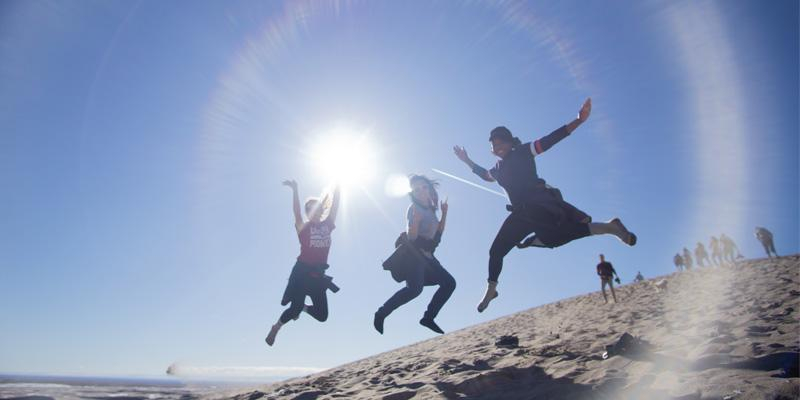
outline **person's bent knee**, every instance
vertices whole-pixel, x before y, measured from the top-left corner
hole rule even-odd
[[[455,280],[452,276],[448,274],[445,279],[444,278],[440,284],[441,287],[446,289],[450,291],[454,291],[457,285],[456,281]]]
[[[300,314],[303,310],[304,304],[304,302],[300,301],[296,302],[292,302],[289,308],[288,309],[289,314],[290,314],[294,317],[295,317]]]

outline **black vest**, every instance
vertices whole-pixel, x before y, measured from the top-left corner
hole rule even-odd
[[[537,197],[542,196],[546,188],[544,180],[538,177],[534,157],[530,150],[530,143],[526,143],[514,147],[510,153],[505,158],[498,161],[496,165],[491,171],[492,177],[503,187],[507,193],[513,206],[520,206],[534,202]]]

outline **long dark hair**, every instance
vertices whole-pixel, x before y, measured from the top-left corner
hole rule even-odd
[[[427,205],[419,203],[415,197],[414,198],[413,192],[408,193],[412,202],[417,205],[426,209],[430,209],[432,208],[434,212],[438,210],[439,197],[438,192],[436,189],[439,185],[438,181],[431,179],[424,175],[418,174],[410,174],[409,177],[409,185],[411,186],[414,181],[421,181],[428,185],[429,191],[433,205]]]

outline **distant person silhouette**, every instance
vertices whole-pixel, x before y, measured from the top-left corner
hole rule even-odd
[[[618,277],[616,279],[619,284],[620,281],[619,276],[617,274],[611,263],[606,261],[603,254],[599,254],[600,262],[596,267],[597,274],[600,278],[601,282],[601,289],[605,302],[608,303],[607,294],[606,296],[605,286],[608,285],[610,289],[615,303],[617,303],[617,300],[614,289],[613,282],[614,274]]]
[[[709,258],[708,259],[708,254],[702,242],[698,242],[696,247],[694,251],[695,255],[695,259],[699,267],[705,267],[706,265],[711,266],[711,262]]]
[[[773,234],[767,229],[763,227],[755,227],[755,235],[764,248],[768,256],[768,258],[772,258],[772,256],[778,257],[777,253],[774,246],[773,238]]]
[[[673,259],[674,264],[676,268],[679,272],[683,272],[684,262],[683,257],[679,254],[681,253],[676,253]]]
[[[576,119],[534,142],[523,143],[505,127],[499,126],[492,130],[489,137],[493,154],[499,158],[495,167],[488,171],[471,160],[463,147],[455,146],[453,151],[459,159],[470,167],[472,171],[482,179],[489,182],[497,182],[505,189],[511,203],[508,209],[512,212],[504,221],[491,246],[489,253],[487,288],[477,307],[478,312],[483,312],[498,294],[496,290],[504,258],[515,246],[521,248],[532,246],[539,247],[556,248],[577,239],[592,235],[612,234],[630,246],[636,245],[636,235],[629,231],[617,217],[606,223],[593,223],[591,217],[564,200],[559,190],[548,185],[537,174],[535,158],[565,138],[589,118],[591,111],[591,99],[587,99],[582,106]]]
[[[406,285],[387,300],[375,313],[373,323],[375,328],[379,333],[383,333],[385,318],[398,308],[422,294],[424,286],[438,285],[439,287],[428,305],[427,309],[419,323],[437,333],[444,333],[434,320],[455,289],[456,281],[434,256],[433,254],[441,239],[445,226],[449,204],[445,201],[439,202],[436,182],[422,175],[412,175],[409,180],[412,191],[410,195],[412,203],[407,210],[407,231],[397,240],[395,253],[384,263],[384,267],[389,268],[396,280],[405,281]],[[436,212],[441,206],[441,221],[436,216]]]
[[[327,195],[321,200],[317,198],[309,198],[305,203],[305,209],[308,220],[302,218],[297,183],[293,180],[287,180],[282,183],[291,188],[293,195],[293,210],[295,227],[301,247],[301,251],[291,272],[283,297],[281,304],[290,306],[281,315],[279,319],[272,327],[265,340],[268,345],[272,346],[281,327],[291,320],[297,320],[303,311],[321,322],[326,321],[328,316],[327,290],[338,291],[338,287],[332,283],[332,278],[326,275],[325,270],[329,267],[327,261],[331,243],[331,233],[335,227],[335,221],[340,200],[340,187],[335,188],[332,201],[329,206]],[[312,305],[305,305],[306,296],[311,297]],[[327,217],[322,219],[325,211],[329,211]]]
[[[739,252],[738,247],[732,239],[723,233],[720,237],[720,243],[722,247],[723,260],[734,264],[736,258],[744,258]],[[736,254],[736,256],[733,255]]]
[[[686,270],[691,270],[693,267],[693,262],[692,258],[691,253],[688,249],[684,247],[683,250],[683,259]]]
[[[710,242],[711,255],[711,259],[714,264],[718,266],[723,263],[721,247],[719,240],[716,237],[712,236]]]
[[[638,272],[637,270],[637,275],[635,276],[634,281],[636,283],[644,281],[645,279],[639,270]]]

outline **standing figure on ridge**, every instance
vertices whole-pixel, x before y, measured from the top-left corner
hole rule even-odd
[[[673,259],[674,264],[679,273],[683,271],[684,263],[683,257],[679,254],[681,253],[676,253]]]
[[[708,254],[702,242],[698,242],[694,252],[695,254],[695,258],[699,267],[705,267],[705,265],[711,266],[711,262],[708,257]]]
[[[692,258],[691,253],[685,246],[683,249],[683,259],[686,270],[691,270],[693,266],[693,262]]]
[[[755,227],[755,235],[764,248],[768,256],[768,258],[772,258],[772,256],[778,257],[777,253],[774,246],[773,237],[772,233],[764,227]]]
[[[714,265],[720,266],[723,262],[720,241],[714,236],[712,236],[710,241],[711,255],[711,259]]]
[[[732,239],[723,233],[720,237],[720,242],[722,246],[723,260],[734,264],[736,258],[744,258],[739,251],[738,247]],[[736,254],[736,256],[733,255]]]

